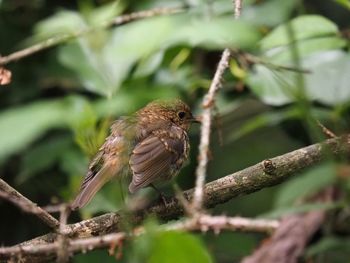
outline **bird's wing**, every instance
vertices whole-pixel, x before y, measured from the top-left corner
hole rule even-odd
[[[133,174],[132,181],[129,186],[129,190],[132,194],[139,189],[147,186],[160,178],[166,178],[170,176],[175,172],[172,169],[178,170],[182,165],[184,159],[185,159],[183,155],[187,153],[187,140],[182,138],[182,131],[180,136],[173,136],[164,130],[164,134],[152,134],[136,145],[130,158],[129,164]]]
[[[128,154],[127,153],[127,146],[122,134],[117,132],[119,128],[115,127],[116,128],[101,147],[95,158],[92,161],[89,166],[89,169],[82,183],[79,193],[71,205],[71,208],[74,210],[78,209],[86,205],[92,198],[101,187],[114,176],[120,172],[124,167],[127,163]],[[120,125],[124,124],[121,121],[119,124]]]

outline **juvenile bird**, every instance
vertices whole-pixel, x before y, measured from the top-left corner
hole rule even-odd
[[[88,171],[81,185],[80,191],[71,206],[73,210],[78,209],[86,205],[103,185],[113,177],[120,178],[130,175],[132,176],[131,182],[128,188],[130,193],[133,193],[144,187],[150,186],[154,188],[157,184],[171,180],[179,171],[188,157],[189,149],[189,141],[187,133],[192,122],[198,122],[193,116],[188,105],[178,99],[173,100],[158,100],[150,103],[132,115],[127,117],[122,117],[116,121],[111,127],[111,134],[107,138],[90,164]]]

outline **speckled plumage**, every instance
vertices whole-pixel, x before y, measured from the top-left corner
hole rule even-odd
[[[192,122],[196,121],[192,115],[190,109],[185,103],[177,99],[176,100],[156,101],[150,103],[132,115],[127,117],[122,117],[113,123],[111,130],[111,134],[107,138],[90,164],[88,172],[83,181],[79,194],[71,205],[72,209],[77,209],[82,207],[88,203],[99,189],[108,181],[113,177],[120,177],[131,175],[132,179],[128,190],[133,193],[145,187],[167,181],[176,176],[188,157],[189,147],[189,141],[187,133]]]

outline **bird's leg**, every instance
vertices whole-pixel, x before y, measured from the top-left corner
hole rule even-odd
[[[163,193],[157,188],[152,184],[149,185],[159,194],[159,196],[163,203],[166,208],[167,206],[167,204],[166,199]]]

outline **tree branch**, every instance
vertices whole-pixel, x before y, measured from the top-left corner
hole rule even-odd
[[[29,213],[34,214],[41,220],[50,227],[53,228],[57,228],[59,225],[59,221],[52,216],[47,212],[25,197],[20,193],[13,188],[0,178],[0,198],[2,198],[12,203],[18,207],[22,210]]]
[[[205,207],[209,208],[228,201],[233,198],[242,195],[251,193],[280,183],[299,172],[303,169],[319,163],[322,159],[331,154],[350,154],[350,135],[345,136],[331,139],[299,149],[271,159],[265,160],[257,164],[232,174],[226,176],[206,184],[204,188],[204,196],[203,203]],[[177,218],[183,214],[183,209],[180,203],[174,198],[169,198],[166,208],[162,202],[158,202],[130,217],[120,213],[109,213],[73,224],[66,226],[64,230],[65,235],[70,238],[81,238],[108,234],[122,229],[123,219],[127,219],[130,224],[139,224],[147,215],[154,214],[161,219],[166,220]],[[28,245],[40,245],[54,243],[57,239],[58,233],[50,233],[22,243],[12,248]],[[191,189],[184,192],[184,195],[187,200],[192,200],[194,190]],[[7,248],[0,248],[0,259],[5,259],[9,257],[9,254],[5,252]]]
[[[242,4],[242,0],[233,0],[234,8],[234,15],[235,19],[238,19],[239,18],[241,14]]]
[[[222,230],[240,231],[249,232],[257,232],[270,233],[279,227],[279,221],[275,220],[257,219],[252,219],[240,217],[214,216],[202,214],[197,217],[195,217],[174,223],[168,226],[166,226],[166,230],[191,230],[189,231],[199,230],[203,232],[207,232],[209,230],[213,230],[217,234]]]
[[[222,76],[229,64],[230,54],[230,49],[225,49],[223,53],[219,63],[210,87],[208,92],[204,98],[202,105],[204,109],[202,114],[201,121],[202,122],[201,129],[201,134],[199,148],[199,154],[198,158],[199,162],[196,171],[196,184],[194,192],[193,205],[194,211],[198,211],[202,208],[203,198],[203,187],[204,187],[207,168],[208,158],[208,154],[210,142],[211,121],[212,113],[212,108],[214,104],[214,98],[216,93],[222,84]]]
[[[198,217],[186,219],[181,222],[171,223],[160,227],[158,231],[194,231],[198,230],[204,232],[211,230],[217,233],[223,230],[259,232],[269,233],[278,228],[279,224],[278,220],[251,219],[239,217],[213,216],[205,215],[199,215]],[[57,252],[63,250],[59,240],[52,243],[42,244],[27,244],[4,248],[0,248],[0,254],[6,254],[16,259],[21,258],[22,262],[40,262],[55,259]],[[81,238],[71,240],[67,240],[67,243],[65,247],[65,255],[70,256],[75,253],[79,252],[92,250],[98,248],[115,247],[115,245],[126,238],[138,236],[145,233],[145,228],[140,228],[129,234],[125,232],[112,233],[97,237]]]
[[[268,241],[264,242],[262,246],[251,255],[243,259],[242,263],[269,263],[273,262],[296,263],[302,254],[307,243],[324,222],[325,216],[325,211],[314,211],[303,215],[293,215],[283,219],[278,229]]]
[[[217,91],[221,88],[222,84],[222,77],[226,69],[228,68],[231,55],[231,52],[229,48],[226,48],[223,52],[215,73],[210,86],[208,92],[204,98],[202,104],[203,110],[201,118],[202,125],[201,126],[199,150],[198,160],[199,162],[196,171],[196,180],[194,192],[194,196],[192,206],[195,212],[199,212],[202,208],[203,198],[203,193],[207,169],[209,147],[210,145],[210,139],[212,116],[212,109],[214,105],[215,97]],[[238,20],[241,14],[242,0],[233,0],[234,8],[234,18]]]
[[[244,258],[241,263],[264,263],[277,262],[294,263],[299,262],[300,257],[301,257],[308,242],[321,227],[326,218],[326,210],[320,210],[318,211],[313,211],[303,214],[295,214],[287,216],[281,220],[279,226],[273,234],[268,240],[264,240],[259,248],[255,250],[253,254]],[[317,194],[308,198],[309,201],[324,202],[333,202],[335,197],[333,187],[328,187]]]
[[[89,33],[93,32],[97,28],[88,28],[72,33],[62,34],[52,37],[41,42],[21,50],[15,52],[6,56],[0,56],[0,66],[26,57],[41,51],[58,45],[68,41],[74,38],[80,37]],[[175,13],[182,12],[184,9],[178,7],[176,8],[157,8],[149,10],[145,10],[133,13],[122,15],[115,18],[105,23],[100,25],[99,29],[103,28],[107,28],[111,26],[117,26],[132,21],[155,16],[175,14]]]

